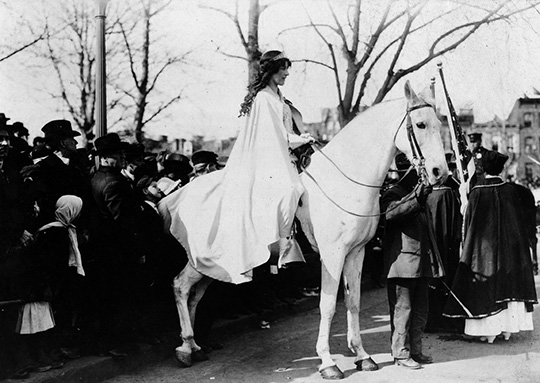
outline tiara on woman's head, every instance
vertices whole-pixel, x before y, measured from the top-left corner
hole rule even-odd
[[[281,59],[285,59],[286,58],[284,54],[283,53],[282,51],[281,53],[280,53],[276,56],[271,59],[271,61],[276,61]]]

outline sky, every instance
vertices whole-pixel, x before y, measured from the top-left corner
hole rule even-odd
[[[222,54],[244,55],[233,23],[220,13],[200,6],[207,5],[232,11],[232,1],[204,0],[176,0],[156,19],[155,32],[160,38],[160,48],[179,53],[191,50],[189,66],[172,70],[164,78],[160,91],[163,95],[172,94],[182,87],[186,96],[149,125],[145,132],[154,136],[164,134],[172,137],[189,139],[194,135],[205,135],[208,139],[233,137],[243,124],[243,120],[237,118],[239,106],[243,99],[247,83],[247,62]],[[504,22],[496,23],[476,32],[474,36],[459,47],[407,77],[417,91],[429,85],[431,77],[437,76],[437,62],[442,62],[448,88],[456,108],[474,108],[476,122],[485,122],[496,116],[507,117],[516,99],[531,91],[533,87],[540,88],[540,38],[540,12],[532,9],[525,18],[512,23]],[[39,135],[41,127],[48,121],[57,118],[70,118],[69,114],[62,110],[61,102],[51,97],[46,91],[55,88],[54,73],[51,68],[22,53],[0,63],[0,81],[3,89],[0,93],[0,111],[11,117],[11,121],[23,121],[33,136]],[[292,59],[310,57],[328,61],[326,49],[316,35],[301,30],[278,34],[282,30],[307,22],[305,6],[315,21],[328,20],[328,8],[323,0],[274,0],[261,19],[259,40],[262,50],[281,49]],[[294,63],[282,92],[303,112],[305,122],[320,121],[322,108],[335,107],[337,103],[336,87],[331,72],[323,67],[301,63]],[[61,0],[21,0],[7,8],[4,2],[0,2],[0,33],[5,37],[18,30],[16,25],[22,17],[32,25],[39,25],[40,9]],[[420,35],[398,66],[405,66],[417,59],[436,30],[431,29]],[[445,6],[443,1],[431,0],[431,13],[442,12]],[[248,0],[240,0],[241,20],[245,26]],[[403,81],[394,88],[387,98],[402,97]],[[346,0],[330,0],[338,12],[345,11]],[[493,1],[481,0],[470,1],[476,5],[491,5]],[[442,101],[439,77],[436,81],[438,102]],[[377,11],[367,5],[362,17]],[[374,92],[379,79],[375,79],[368,92]],[[23,33],[13,38],[25,39]]]

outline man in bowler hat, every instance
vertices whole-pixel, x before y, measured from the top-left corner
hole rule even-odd
[[[95,139],[95,151],[101,161],[99,167],[91,180],[91,188],[97,210],[96,224],[92,231],[92,241],[95,254],[95,266],[94,275],[99,283],[96,306],[97,324],[96,341],[100,342],[98,351],[107,352],[116,357],[127,356],[125,341],[132,336],[131,330],[133,313],[129,314],[129,306],[130,274],[142,257],[138,223],[140,220],[141,210],[129,181],[120,173],[126,162],[124,150],[126,146],[115,132]]]
[[[41,129],[44,134],[45,145],[49,148],[49,153],[44,159],[32,166],[28,166],[21,171],[26,181],[30,181],[32,198],[36,201],[39,211],[38,218],[36,223],[39,227],[55,220],[54,214],[56,201],[63,195],[75,195],[82,198],[85,203],[89,200],[89,185],[82,169],[75,163],[74,159],[77,153],[77,142],[75,138],[81,134],[72,129],[71,123],[66,120],[54,120],[49,122]]]

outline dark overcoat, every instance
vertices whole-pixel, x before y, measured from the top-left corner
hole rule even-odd
[[[523,301],[530,309],[537,300],[531,257],[524,227],[524,215],[515,189],[498,178],[487,178],[471,190],[464,220],[464,240],[462,253],[452,288],[453,292],[472,314],[474,318],[481,318],[495,314],[506,308],[507,301]],[[459,303],[451,295],[444,310],[444,314],[451,317],[468,317]]]

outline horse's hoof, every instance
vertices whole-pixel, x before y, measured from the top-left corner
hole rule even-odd
[[[328,380],[337,380],[345,378],[343,373],[338,367],[334,365],[335,366],[329,366],[319,371],[323,379]]]
[[[175,352],[175,358],[178,363],[179,363],[180,367],[184,368],[191,367],[192,365],[192,354],[183,351],[177,350]]]
[[[200,350],[194,351],[192,353],[191,357],[193,362],[198,362],[210,360],[207,354],[201,349]]]
[[[357,370],[362,371],[375,371],[379,369],[379,366],[373,361],[371,357],[369,357],[369,358],[361,360],[359,360],[355,362],[356,368]]]

